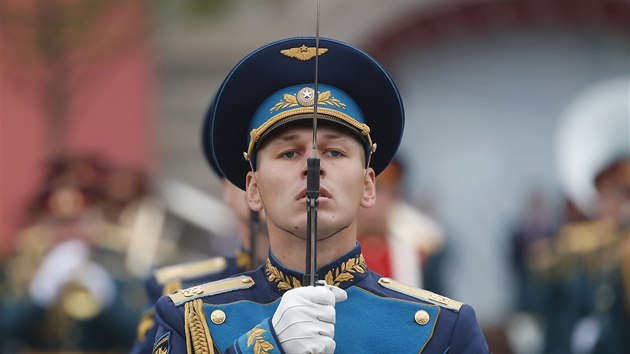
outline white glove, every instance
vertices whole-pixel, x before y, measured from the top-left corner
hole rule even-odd
[[[56,300],[65,285],[71,278],[73,273],[85,265],[89,258],[90,252],[89,247],[85,242],[77,240],[70,240],[62,243],[51,249],[42,261],[38,270],[30,284],[29,290],[32,300],[39,306],[46,307]]]
[[[333,353],[337,344],[333,341],[336,315],[335,308],[336,303],[347,299],[347,293],[342,289],[335,286],[327,285],[323,286],[313,286],[301,287],[289,290],[283,295],[279,305],[272,318],[272,325],[280,344],[286,353]]]
[[[42,307],[47,307],[57,299],[68,283],[74,282],[86,288],[99,303],[104,306],[111,304],[115,298],[116,292],[116,286],[110,275],[103,267],[89,259],[91,251],[89,245],[83,241],[77,240],[69,240],[58,245],[47,254],[41,263],[40,267],[29,285],[29,292],[34,303]]]

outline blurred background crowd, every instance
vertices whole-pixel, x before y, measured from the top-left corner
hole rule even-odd
[[[406,128],[399,156],[378,179],[378,205],[360,217],[360,240],[368,266],[380,274],[472,304],[494,354],[630,354],[630,31],[630,2],[619,0],[475,0],[321,1],[320,35],[352,43],[374,56],[390,71],[400,88],[406,110]],[[183,0],[175,2],[156,0],[0,0],[0,353],[62,352],[67,353],[126,353],[131,348],[146,299],[143,283],[156,267],[229,254],[242,247],[236,214],[222,199],[223,183],[202,158],[200,128],[210,99],[233,64],[256,47],[281,38],[315,33],[316,1]]]

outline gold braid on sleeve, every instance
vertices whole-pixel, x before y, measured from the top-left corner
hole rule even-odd
[[[214,354],[213,343],[202,307],[203,303],[201,299],[196,299],[185,303],[185,334],[188,354]]]

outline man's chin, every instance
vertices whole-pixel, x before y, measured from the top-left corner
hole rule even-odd
[[[318,216],[317,230],[317,237],[318,241],[325,240],[333,236],[346,229],[348,225],[342,224],[337,221],[334,225],[325,213],[320,213]],[[294,236],[300,239],[305,240],[307,239],[308,229],[306,219],[307,221],[306,215],[304,215],[303,219],[295,225],[290,228],[290,233]],[[321,227],[325,225],[328,227]]]
[[[336,234],[344,228],[339,228],[341,229],[333,231],[331,230],[318,230],[317,235],[317,241],[322,241],[328,239]],[[295,237],[302,240],[306,241],[307,239],[307,232],[306,228],[302,229],[294,229],[294,231],[290,233]]]

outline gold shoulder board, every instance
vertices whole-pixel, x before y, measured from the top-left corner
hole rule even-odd
[[[178,290],[173,293],[168,295],[176,306],[178,306],[192,300],[203,297],[224,293],[236,290],[251,288],[255,283],[253,279],[249,276],[242,275],[237,277],[228,278],[195,286],[185,289]]]
[[[161,268],[155,271],[154,274],[156,280],[158,284],[163,285],[173,280],[184,280],[199,277],[208,274],[215,274],[221,272],[227,268],[227,260],[223,257],[214,257],[212,258],[195,262],[178,264]]]
[[[412,287],[393,280],[389,278],[383,277],[378,280],[378,283],[382,286],[389,289],[427,302],[446,308],[456,311],[459,311],[463,304],[464,303],[459,302],[423,289]]]

